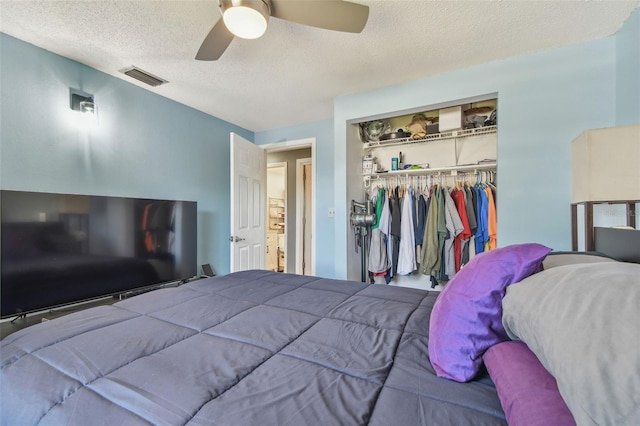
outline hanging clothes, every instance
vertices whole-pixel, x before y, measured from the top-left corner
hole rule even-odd
[[[487,196],[487,204],[488,208],[487,213],[487,220],[488,240],[487,242],[488,246],[488,250],[495,250],[497,247],[497,227],[496,208],[494,200],[492,188],[488,187],[484,189]]]
[[[391,265],[388,254],[387,241],[387,237],[390,232],[390,214],[386,200],[384,188],[380,188],[377,195],[376,206],[377,218],[375,227],[372,226],[369,245],[368,270],[375,274],[382,274],[387,272]]]
[[[416,269],[415,248],[415,238],[413,222],[412,195],[413,189],[409,188],[404,194],[401,219],[401,234],[397,274],[404,275],[409,275]]]
[[[473,190],[468,186],[470,185],[465,185],[463,189],[465,194],[465,202],[467,214],[470,230],[472,235],[476,233],[477,227],[476,214],[475,210],[476,210],[474,198],[473,194]]]
[[[448,232],[445,241],[444,254],[445,268],[444,268],[446,276],[451,279],[456,275],[456,265],[454,249],[454,243],[457,236],[462,232],[464,228],[453,199],[448,188],[443,191],[445,202],[445,225]]]
[[[444,253],[445,243],[448,233],[446,225],[446,215],[445,206],[444,187],[438,187],[436,194],[436,200],[438,204],[438,254],[439,258],[438,260],[437,279],[441,281],[445,281],[448,279],[445,273]]]
[[[476,209],[478,227],[475,236],[475,242],[476,254],[479,254],[485,251],[485,244],[488,239],[488,234],[487,215],[488,213],[487,198],[486,194],[481,186],[475,185],[473,189],[476,193],[477,199],[477,211]]]
[[[420,259],[421,248],[424,236],[426,215],[426,204],[424,199],[421,193],[417,193],[414,198],[415,212],[414,219],[414,232],[416,251],[416,259]]]
[[[387,254],[386,243],[386,238],[382,232],[378,229],[371,230],[369,249],[368,266],[369,264],[368,270],[374,274],[386,272],[390,265]]]
[[[417,193],[413,198],[414,210],[414,227],[415,245],[421,245],[423,240],[425,227],[426,205],[421,193]]]
[[[384,272],[380,274],[385,276],[386,283],[389,284],[391,277],[392,262],[393,246],[391,240],[391,223],[392,219],[391,214],[388,193],[385,189],[383,193],[383,200],[381,218],[379,222],[379,229],[384,235],[384,241],[387,251],[387,268]]]
[[[389,206],[389,199],[387,193],[384,189],[380,189],[380,195],[378,195],[382,198],[380,218],[378,221],[378,227],[386,236],[390,235],[391,231],[391,212]]]
[[[468,245],[471,234],[465,201],[465,192],[463,188],[454,189],[451,194],[461,221],[463,230],[454,238],[454,248],[455,270],[456,272],[460,271],[463,264],[463,253],[466,249],[467,255],[467,262],[468,260]]]
[[[423,204],[423,211],[421,214],[422,219],[421,220],[422,225],[420,238],[415,238],[419,242],[416,247],[416,260],[419,269],[423,251],[425,248],[424,243],[429,206],[430,202],[430,198],[428,193],[423,193],[420,197]]]
[[[429,204],[429,208],[427,216],[426,227],[422,245],[422,254],[420,262],[420,272],[425,275],[430,275],[434,276],[437,270],[439,270],[438,264],[439,259],[438,250],[438,204],[435,198],[435,191],[433,186],[430,191]]]
[[[477,225],[475,209],[475,204],[473,195],[473,191],[467,184],[464,186],[465,202],[467,213],[467,217],[469,222],[470,234],[471,234],[467,245],[463,248],[461,264],[464,265],[468,263],[475,253],[475,234],[477,229]]]
[[[373,197],[377,220],[371,230],[369,245],[369,269],[371,282],[381,282],[382,276],[388,284],[397,275],[410,275],[416,270],[431,277],[432,288],[439,282],[450,280],[478,253],[495,249],[497,240],[496,187],[479,175],[476,185],[458,183],[454,189],[437,184],[422,188],[400,186],[392,189],[377,188]]]
[[[389,201],[391,213],[391,237],[390,237],[392,248],[392,255],[391,259],[392,265],[392,271],[391,275],[394,276],[397,274],[397,270],[399,253],[401,230],[401,214],[400,203],[398,197],[398,189],[397,187],[391,192]]]

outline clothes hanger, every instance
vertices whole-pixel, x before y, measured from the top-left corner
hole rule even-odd
[[[488,183],[494,190],[497,190],[497,188],[495,184],[496,172],[494,171],[490,171],[488,172],[490,175],[490,179]]]

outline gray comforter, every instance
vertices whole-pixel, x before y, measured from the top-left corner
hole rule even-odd
[[[1,349],[1,421],[8,425],[45,424],[110,425],[161,424],[188,425],[496,425],[507,424],[494,387],[488,378],[463,384],[436,377],[429,361],[427,348],[430,311],[438,293],[388,286],[259,271],[249,271],[195,281],[179,287],[153,291],[112,305],[90,309],[22,330],[3,339]]]

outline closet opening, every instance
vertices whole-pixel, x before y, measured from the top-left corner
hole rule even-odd
[[[477,254],[497,247],[498,230],[496,209],[497,201],[497,95],[494,94],[359,120],[351,123],[348,141],[348,158],[359,156],[360,188],[349,191],[352,207],[350,225],[354,239],[350,242],[349,265],[364,265],[359,270],[349,269],[351,279],[355,274],[366,277],[365,282],[439,290]],[[374,218],[363,222],[363,211],[353,211],[355,203],[374,207],[364,213]]]

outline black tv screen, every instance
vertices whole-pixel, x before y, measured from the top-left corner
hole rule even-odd
[[[148,288],[152,286],[195,276],[197,271],[197,203],[192,201],[165,200],[1,190],[0,195],[1,208],[0,285],[0,317],[5,318],[81,301]]]

